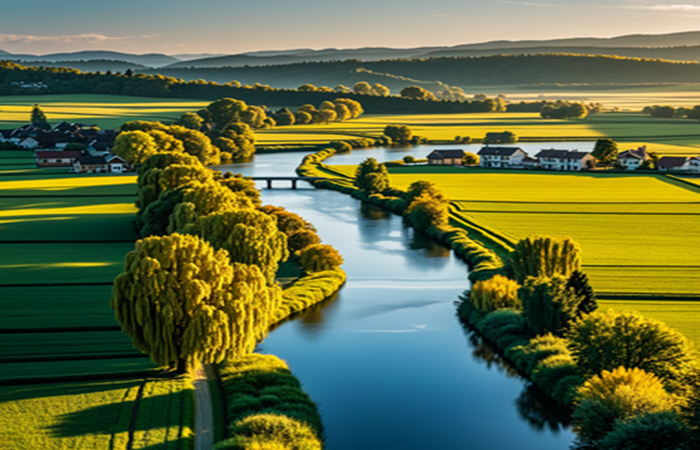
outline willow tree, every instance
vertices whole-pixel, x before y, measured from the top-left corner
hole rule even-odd
[[[196,364],[220,362],[225,358],[236,358],[253,351],[256,344],[269,330],[271,314],[279,306],[280,290],[276,286],[268,287],[258,267],[235,263],[231,264],[226,250],[216,251],[206,242],[195,236],[174,234],[166,237],[152,237],[138,241],[134,250],[127,255],[124,270],[115,280],[111,305],[124,333],[132,337],[135,347],[149,355],[154,362],[161,365],[176,366],[180,374]]]
[[[277,228],[276,221],[273,217],[256,210],[237,210],[210,214],[184,226],[182,232],[199,236],[211,244],[214,248],[227,250],[231,261],[251,265],[255,265],[259,267],[268,284],[273,284],[280,262],[285,261],[289,255],[287,248],[287,236]],[[183,209],[190,204],[185,203],[177,207],[176,215],[187,213]]]
[[[544,236],[535,236],[523,239],[519,241],[511,255],[511,265],[518,283],[522,284],[528,276],[539,277],[552,277],[556,275],[561,275],[568,278],[574,271],[581,270],[581,251],[579,245],[569,238],[560,239]]]

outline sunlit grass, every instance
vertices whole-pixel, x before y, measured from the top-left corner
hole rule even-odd
[[[76,188],[106,186],[136,185],[136,176],[76,176],[74,175],[63,178],[58,177],[34,178],[29,179],[25,178],[18,178],[8,181],[0,180],[0,191],[9,190],[32,190],[45,191],[68,190]]]

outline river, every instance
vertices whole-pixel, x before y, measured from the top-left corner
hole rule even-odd
[[[327,450],[423,450],[480,449],[566,450],[573,439],[573,433],[559,421],[560,415],[546,398],[498,360],[497,356],[459,323],[454,303],[468,286],[466,265],[445,247],[407,228],[399,217],[335,191],[302,188],[297,190],[281,189],[263,190],[263,203],[283,206],[313,223],[324,241],[340,250],[349,280],[336,296],[277,327],[260,346],[259,352],[274,354],[284,359],[320,408],[326,436]],[[304,153],[258,154],[252,162],[219,167],[249,176],[291,176]],[[423,146],[404,149],[387,148],[356,151],[329,159],[328,163],[355,164],[370,156],[382,161],[400,158],[407,154],[424,158],[434,147]],[[556,148],[586,149],[592,143],[557,143]],[[474,151],[465,145],[454,147]]]

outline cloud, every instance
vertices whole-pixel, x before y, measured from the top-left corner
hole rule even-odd
[[[127,37],[111,37],[100,34],[88,34],[66,35],[52,36],[30,35],[6,34],[0,34],[0,42],[13,44],[42,43],[58,43],[62,44],[71,43],[95,43],[127,39]]]
[[[642,6],[642,9],[645,9],[657,11],[671,11],[694,12],[700,12],[700,5],[684,4],[673,4],[671,5],[656,5]]]

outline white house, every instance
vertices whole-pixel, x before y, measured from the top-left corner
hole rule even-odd
[[[109,173],[110,167],[104,157],[100,156],[94,156],[87,154],[82,154],[75,162],[73,166],[73,171],[79,173]]]
[[[125,160],[120,157],[116,155],[113,155],[106,158],[106,161],[109,166],[109,171],[112,173],[122,173],[130,171],[131,167]]]
[[[37,150],[35,153],[36,164],[40,167],[71,167],[81,155],[81,151],[41,151]]]
[[[700,173],[700,157],[691,157],[688,163],[688,170],[693,172]]]
[[[581,170],[594,167],[595,163],[595,159],[589,152],[581,152],[577,150],[566,150],[549,149],[542,150],[536,155],[543,169],[566,171],[581,171]]]
[[[497,147],[487,146],[481,148],[477,154],[480,156],[480,166],[487,168],[498,168],[523,167],[523,161],[528,155],[520,147]]]
[[[38,147],[39,146],[39,142],[35,139],[31,137],[28,137],[17,144],[21,147],[25,149],[34,149]]]
[[[646,151],[646,146],[643,146],[636,149],[637,150],[632,149],[619,153],[617,160],[620,165],[625,169],[630,170],[634,170],[639,168],[644,162],[650,158]]]
[[[689,170],[690,164],[690,158],[686,157],[670,156],[662,156],[656,163],[656,168],[661,171],[676,170]]]

